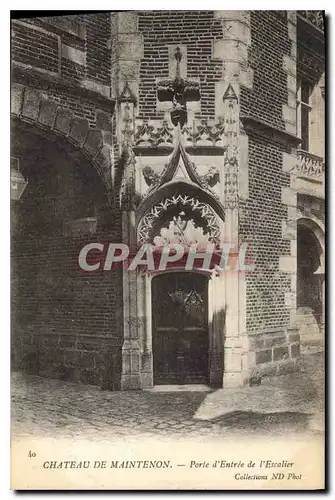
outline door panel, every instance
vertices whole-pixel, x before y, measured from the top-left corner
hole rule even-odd
[[[152,284],[153,338],[154,384],[163,384],[208,383],[208,347],[207,278],[202,275],[191,273],[170,273],[153,278]]]

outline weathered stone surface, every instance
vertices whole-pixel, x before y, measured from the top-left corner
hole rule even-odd
[[[40,103],[41,95],[39,91],[31,88],[25,88],[23,101],[22,112],[23,116],[32,120],[37,120],[39,112],[39,107]]]
[[[83,119],[77,119],[77,118],[72,120],[69,135],[69,137],[77,143],[77,144],[82,145],[84,142],[86,138],[88,131],[89,125],[87,120]]]
[[[300,345],[298,344],[294,344],[290,346],[291,356],[293,358],[299,357],[300,355]]]
[[[38,118],[38,121],[42,124],[51,128],[52,128],[55,122],[56,117],[57,113],[57,107],[58,107],[56,103],[43,99],[42,98],[40,106],[40,110]]]
[[[11,113],[13,113],[17,115],[20,113],[23,99],[23,93],[24,89],[23,85],[15,84],[13,84],[11,90]]]
[[[96,130],[92,129],[90,130],[89,130],[83,146],[85,150],[86,150],[93,156],[99,151],[103,144],[102,135],[100,130]]]
[[[289,352],[289,350],[288,346],[284,346],[280,347],[275,347],[273,350],[273,360],[276,361],[280,360],[288,356]]]
[[[264,343],[265,347],[271,347],[277,345],[281,345],[286,342],[286,337],[285,335],[281,335],[276,337],[266,338],[264,339]]]
[[[66,136],[69,132],[72,118],[72,114],[69,110],[61,108],[58,108],[57,113],[57,115],[55,123],[54,128]]]
[[[272,350],[270,349],[264,349],[266,350],[257,351],[256,354],[256,364],[260,364],[270,362],[272,359]]]

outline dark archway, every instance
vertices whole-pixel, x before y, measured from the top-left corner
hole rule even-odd
[[[319,273],[323,260],[322,249],[319,241],[312,229],[305,224],[298,224],[297,237],[297,307],[301,314],[305,316],[306,322],[306,328],[311,330],[315,327],[308,317],[309,313],[313,315],[316,323],[320,327],[322,320],[322,282],[323,276]],[[311,324],[308,326],[308,321]]]
[[[121,238],[121,215],[111,208],[106,186],[98,171],[84,155],[51,136],[33,125],[22,127],[18,124],[13,126],[11,155],[18,159],[21,173],[29,181],[21,200],[12,202],[12,368],[44,376],[59,378],[98,385],[117,385],[115,373],[121,371],[121,351],[122,339],[117,337],[122,316],[122,301],[119,290],[122,285],[122,275],[116,270],[112,280],[107,276],[90,276],[82,274],[76,262],[80,248],[91,241],[104,241],[108,238]]]

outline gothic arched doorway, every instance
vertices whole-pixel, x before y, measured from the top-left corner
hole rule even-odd
[[[158,275],[152,279],[152,328],[154,384],[185,384],[208,383],[209,378],[208,357],[209,342],[208,323],[208,278],[201,274],[186,272],[174,272]]]

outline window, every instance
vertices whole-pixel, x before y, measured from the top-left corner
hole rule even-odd
[[[303,80],[298,81],[297,98],[297,132],[302,141],[299,147],[305,151],[309,151],[309,115],[311,108],[310,104],[311,86],[310,82]]]

